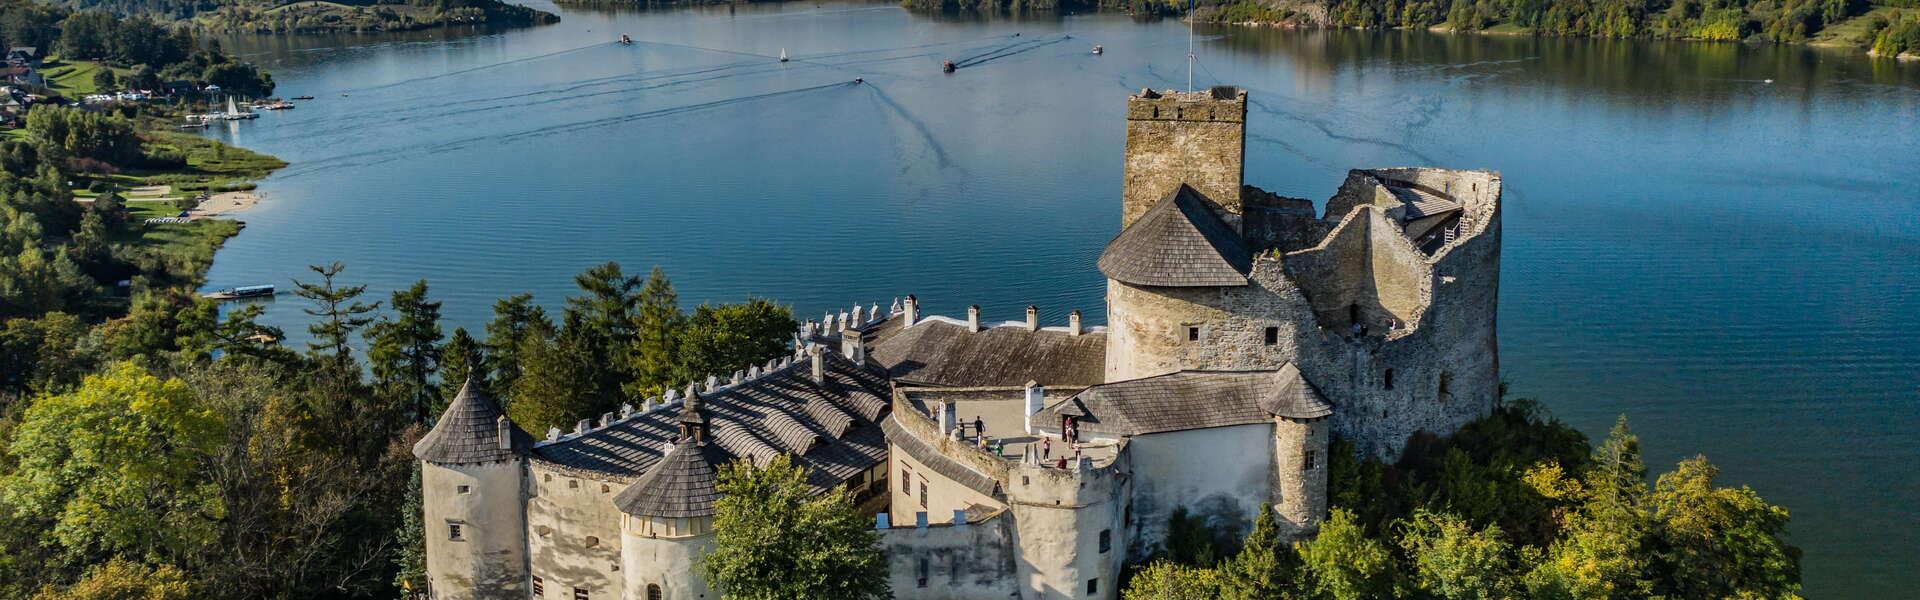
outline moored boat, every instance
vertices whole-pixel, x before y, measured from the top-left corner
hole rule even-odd
[[[202,297],[208,299],[223,300],[273,296],[276,288],[272,285],[255,285],[235,287],[203,294]]]

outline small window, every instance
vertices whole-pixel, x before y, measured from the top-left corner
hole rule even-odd
[[[1099,552],[1104,554],[1109,552],[1111,548],[1111,530],[1102,530],[1099,534],[1098,540],[1099,544]]]
[[[471,486],[467,485],[458,485],[457,488],[457,494],[471,494]]]
[[[1133,511],[1133,506],[1130,502],[1125,505],[1123,513],[1123,524],[1130,524],[1132,519]]]
[[[1098,586],[1099,580],[1096,578],[1087,580],[1086,589],[1087,587],[1087,594],[1090,596],[1098,594]]]
[[[1279,327],[1265,327],[1264,334],[1264,341],[1265,345],[1274,345],[1278,344]]]
[[[531,585],[532,595],[537,598],[544,595],[544,583],[542,578],[538,576],[533,576],[531,579]]]
[[[901,474],[902,488],[901,492],[904,494],[912,494],[911,472],[903,468]]]
[[[590,548],[595,547],[599,545],[600,540],[595,536],[587,536],[584,541],[584,546]]]
[[[660,586],[656,584],[648,584],[646,588],[646,596],[647,600],[663,600],[663,595]]]
[[[960,568],[961,556],[956,553],[949,562],[949,582],[957,582],[960,578]]]
[[[924,481],[920,483],[919,490],[919,503],[922,508],[928,507],[928,487]]]
[[[543,477],[543,482],[551,482],[552,478],[552,474],[544,474]]]
[[[610,486],[607,484],[601,484],[600,489],[601,493],[610,493]]]
[[[1030,486],[1030,477],[1026,475],[1022,475],[1022,486]]]
[[[1383,376],[1383,388],[1387,390],[1393,389],[1394,385],[1394,370],[1390,368],[1384,371]]]
[[[579,480],[570,479],[568,482],[568,487],[571,489],[577,489],[579,486]]]
[[[1312,450],[1306,450],[1303,455],[1303,461],[1302,466],[1303,470],[1311,470],[1317,467],[1317,452]]]
[[[929,583],[929,562],[927,558],[922,557],[917,560],[917,587],[924,588],[928,587]]]
[[[538,535],[542,537],[546,537],[550,536],[553,530],[550,526],[540,525],[535,530]]]
[[[452,541],[465,541],[463,527],[464,523],[452,522],[448,522],[448,539]]]
[[[1451,392],[1450,390],[1452,377],[1450,373],[1444,371],[1440,374],[1436,396],[1437,399],[1443,402],[1451,399]]]
[[[1200,328],[1196,326],[1191,326],[1187,328],[1187,339],[1191,342],[1196,342],[1200,340]]]
[[[573,590],[573,596],[574,600],[590,600],[590,595],[587,588],[579,587],[575,587]]]

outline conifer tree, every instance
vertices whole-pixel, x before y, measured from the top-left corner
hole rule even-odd
[[[313,305],[303,311],[319,320],[309,325],[309,331],[316,339],[308,344],[310,354],[328,359],[326,362],[338,375],[352,371],[353,361],[350,345],[353,333],[372,322],[374,318],[368,315],[378,309],[379,303],[367,304],[358,301],[358,297],[365,292],[367,285],[341,286],[335,280],[346,267],[343,263],[336,261],[326,266],[310,265],[309,269],[321,276],[319,283],[306,283],[295,280],[296,295],[309,301]]]
[[[654,267],[640,290],[635,322],[635,338],[632,350],[628,354],[633,379],[625,388],[629,396],[648,396],[660,393],[677,382],[693,376],[680,370],[676,349],[677,342],[685,325],[685,318],[678,305],[677,293],[662,269]]]
[[[470,377],[480,391],[489,393],[490,387],[485,366],[486,358],[482,346],[463,328],[455,328],[441,352],[439,393],[435,404],[429,412],[433,415],[439,415],[463,387]]]
[[[366,333],[370,346],[367,354],[377,388],[393,407],[416,423],[425,424],[438,401],[439,391],[433,384],[433,378],[439,366],[442,335],[439,322],[441,303],[429,300],[427,281],[419,280],[407,289],[394,292],[391,297],[391,306],[395,313],[395,318],[374,323]]]
[[[522,370],[520,350],[531,336],[545,337],[552,335],[554,328],[543,308],[533,303],[532,294],[523,293],[497,300],[493,307],[494,317],[486,326],[487,339],[485,345],[486,367],[497,390],[512,390]]]

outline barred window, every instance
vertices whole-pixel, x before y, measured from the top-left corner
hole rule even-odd
[[[537,598],[544,596],[544,583],[542,578],[538,576],[531,576],[531,588],[533,596]]]

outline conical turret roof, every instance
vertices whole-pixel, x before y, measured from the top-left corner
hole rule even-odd
[[[720,495],[717,489],[719,466],[728,459],[717,447],[684,435],[657,464],[614,498],[614,505],[623,512],[634,516],[676,518],[709,516],[713,514],[713,503]]]
[[[1240,286],[1248,283],[1246,275],[1251,271],[1252,257],[1233,228],[1219,218],[1195,190],[1183,183],[1159,203],[1149,209],[1110,242],[1098,260],[1098,267],[1108,278],[1132,285],[1178,287]]]
[[[1310,419],[1328,416],[1332,413],[1332,406],[1301,374],[1299,370],[1292,362],[1287,362],[1273,377],[1273,391],[1261,399],[1261,407],[1275,416],[1297,419]]]
[[[471,376],[464,384],[454,400],[440,416],[431,431],[414,445],[414,455],[422,461],[445,464],[471,464],[504,461],[525,454],[532,445],[532,438],[508,420],[495,401],[482,393]]]

